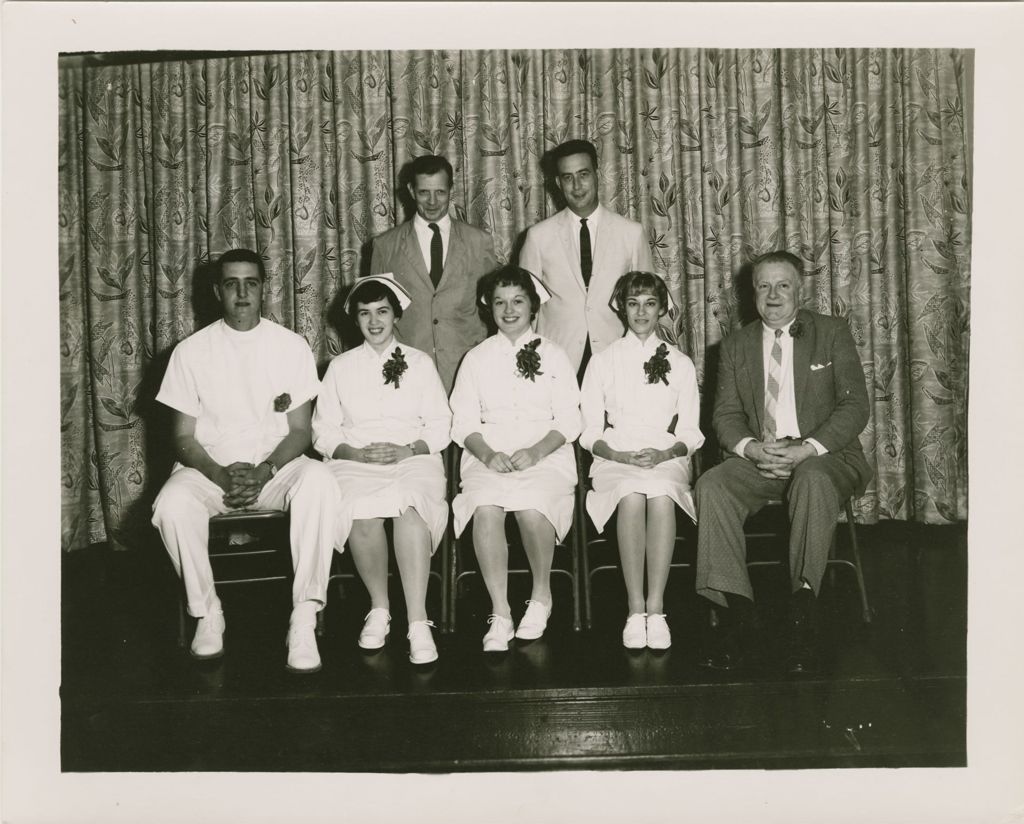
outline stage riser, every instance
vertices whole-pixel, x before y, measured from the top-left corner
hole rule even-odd
[[[965,679],[937,678],[914,683],[910,689],[895,681],[707,685],[666,690],[551,692],[293,699],[131,703],[91,711],[65,707],[65,741],[76,742],[62,753],[66,771],[140,770],[448,772],[452,771],[569,768],[667,768],[833,766],[964,765]]]

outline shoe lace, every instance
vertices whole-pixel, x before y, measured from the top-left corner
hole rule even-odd
[[[489,625],[493,624],[499,620],[510,621],[510,619],[503,618],[503,617],[496,614],[491,614],[487,620],[487,622]]]
[[[364,617],[364,622],[377,612],[381,612],[384,613],[384,620],[390,621],[391,617],[388,611],[383,608],[374,608],[369,611]]]
[[[423,620],[411,622],[409,626],[409,635],[411,636],[415,628],[417,628],[421,626],[427,628],[437,628],[433,621],[426,619],[428,620]]]

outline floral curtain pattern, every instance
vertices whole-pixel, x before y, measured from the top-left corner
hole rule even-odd
[[[196,272],[227,248],[245,245],[261,251],[269,271],[264,313],[304,335],[322,364],[341,348],[330,314],[334,298],[367,266],[368,240],[404,219],[398,172],[416,154],[444,153],[455,166],[453,213],[492,232],[499,260],[513,260],[524,230],[555,210],[539,164],[543,153],[565,139],[584,136],[598,146],[602,203],[644,224],[656,266],[682,307],[679,344],[695,360],[702,383],[717,342],[743,322],[741,272],[753,255],[784,246],[805,260],[807,307],[848,318],[873,392],[872,420],[861,438],[877,476],[857,506],[859,520],[904,519],[940,523],[967,518],[966,424],[971,229],[970,128],[963,115],[971,92],[970,52],[950,50],[652,50],[320,52],[91,66],[62,59],[59,87],[59,201],[63,546],[67,550],[106,540],[129,546],[146,526],[151,498],[168,471],[166,422],[153,404],[161,363],[175,344],[196,329],[207,292]]]

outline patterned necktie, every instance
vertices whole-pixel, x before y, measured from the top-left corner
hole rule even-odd
[[[775,329],[774,334],[774,340],[768,364],[768,372],[765,395],[765,405],[764,424],[762,434],[762,442],[772,442],[776,440],[777,426],[776,414],[781,382],[782,362],[782,356],[781,337],[783,333],[781,329]]]
[[[592,257],[591,240],[586,218],[581,218],[580,235],[579,234],[580,246],[580,263],[582,276],[585,286],[589,286],[589,282],[592,272]]]
[[[439,228],[436,223],[429,223],[428,225],[433,234],[430,245],[430,279],[435,289],[437,288],[441,279],[443,268],[443,253],[442,240]]]

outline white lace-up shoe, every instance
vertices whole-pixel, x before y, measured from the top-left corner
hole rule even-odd
[[[664,614],[651,614],[647,616],[646,626],[647,648],[654,650],[661,650],[668,649],[671,645],[671,634]]]
[[[492,614],[488,619],[490,628],[483,640],[483,648],[485,652],[492,652],[507,651],[509,642],[515,635],[514,625],[511,619]]]
[[[358,644],[360,648],[368,650],[379,649],[384,646],[386,638],[390,630],[390,624],[391,616],[386,608],[373,608],[366,616],[364,625],[359,637]]]
[[[414,664],[427,664],[438,660],[438,652],[430,629],[436,625],[428,620],[410,622],[407,637],[410,643],[409,661]]]
[[[316,604],[310,601],[306,601],[295,606],[291,615],[287,643],[288,649],[287,670],[297,673],[311,673],[321,670],[321,661],[315,637],[316,617],[317,613]]]
[[[517,638],[525,640],[532,640],[540,638],[546,629],[547,623],[552,610],[552,605],[528,599],[526,611],[515,633]]]
[[[222,610],[218,608],[213,610],[207,615],[199,618],[197,624],[196,631],[190,647],[190,652],[193,657],[199,659],[212,659],[220,657],[224,652],[223,635],[225,628],[225,621]]]
[[[628,616],[622,635],[623,645],[629,649],[641,649],[647,647],[647,618],[646,614],[632,614]]]

